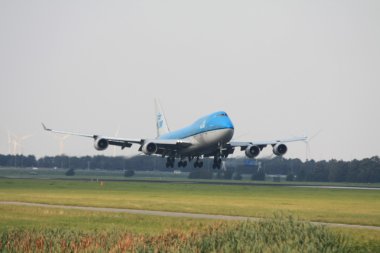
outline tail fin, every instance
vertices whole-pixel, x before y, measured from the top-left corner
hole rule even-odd
[[[164,112],[158,100],[159,99],[155,99],[156,118],[157,136],[158,137],[162,135],[170,132],[166,119]]]

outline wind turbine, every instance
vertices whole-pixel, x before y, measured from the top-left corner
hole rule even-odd
[[[10,149],[12,146],[12,153],[13,155],[22,154],[22,146],[23,148],[22,142],[23,142],[33,136],[34,135],[22,135],[24,136],[17,135],[8,131],[8,142]]]
[[[309,160],[311,155],[310,144],[311,140],[315,138],[317,136],[322,132],[322,129],[321,129],[318,131],[313,135],[309,138],[307,138],[304,142],[306,146],[305,149],[305,153],[306,161],[308,161]]]
[[[7,131],[8,143],[8,154],[12,154],[12,139],[11,135],[9,131]]]
[[[64,143],[69,136],[70,138],[70,135],[66,134],[67,135],[59,136],[54,135],[54,138],[58,141],[59,147],[59,155],[63,155],[64,153]]]

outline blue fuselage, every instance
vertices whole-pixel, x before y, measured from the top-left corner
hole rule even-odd
[[[191,155],[189,154],[197,155],[203,153],[211,153],[231,140],[234,132],[234,127],[232,122],[226,113],[222,111],[219,111],[201,118],[199,119],[189,126],[163,135],[158,138],[161,139],[169,139],[186,140],[191,142],[194,144],[188,148],[181,151],[182,155]]]

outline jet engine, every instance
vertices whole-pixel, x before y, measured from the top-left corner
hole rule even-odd
[[[248,146],[245,150],[245,153],[247,157],[252,158],[254,158],[258,156],[261,150],[260,147],[252,145]]]
[[[101,150],[105,150],[108,146],[109,144],[107,139],[100,138],[96,138],[94,144],[95,149],[101,151]]]
[[[145,143],[142,148],[142,152],[146,154],[146,155],[150,155],[156,153],[158,149],[157,145],[156,144],[152,142],[147,142],[149,143]]]
[[[277,144],[273,146],[273,153],[278,156],[280,156],[284,155],[287,151],[287,146],[285,144],[281,143],[277,143]]]

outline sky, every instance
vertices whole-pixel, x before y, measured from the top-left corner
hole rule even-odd
[[[150,0],[102,1],[0,0],[0,153],[6,154],[14,151],[8,142],[8,132],[21,137],[30,135],[16,151],[37,156],[56,155],[61,152],[58,138],[42,130],[41,121],[51,128],[85,133],[132,138],[154,138],[156,133],[154,118],[154,98],[159,98],[165,111],[169,126],[173,130],[183,127],[200,117],[221,109],[228,113],[235,125],[235,140],[256,141],[307,135],[311,137],[309,158],[317,160],[327,159],[350,160],[380,155],[380,0],[267,1],[248,1],[204,0],[182,1],[174,0],[156,1]],[[65,140],[63,153],[70,155],[135,155],[138,147],[115,152],[112,148],[102,152],[94,150],[92,139],[71,136]],[[307,154],[305,142],[289,143],[286,157],[305,159]],[[236,157],[244,154],[235,150]],[[272,151],[267,147],[266,155]]]

